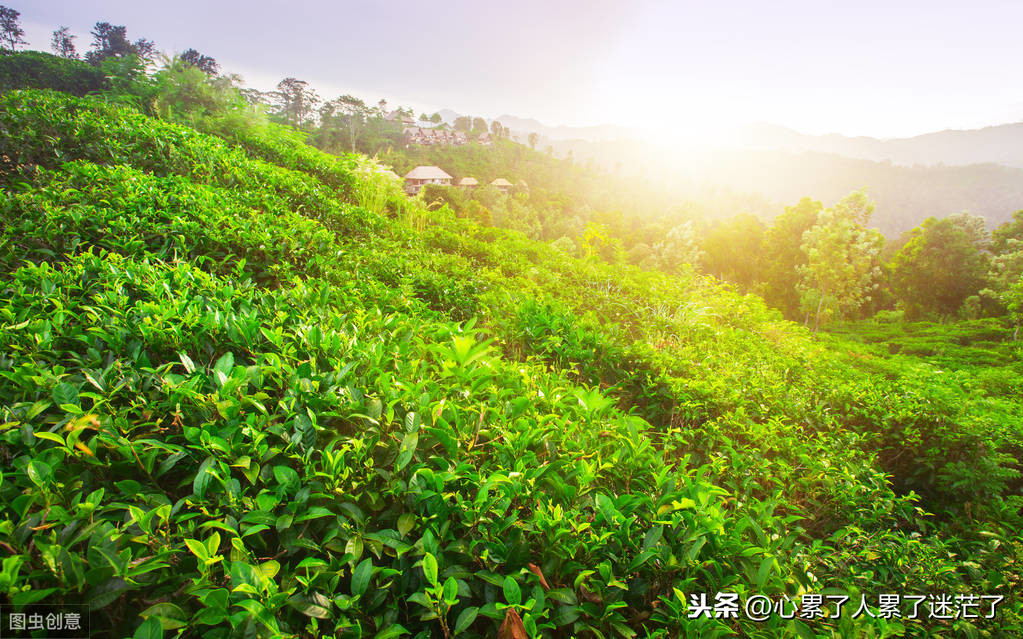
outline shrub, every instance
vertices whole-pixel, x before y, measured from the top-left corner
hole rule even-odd
[[[78,60],[68,59],[37,51],[27,51],[0,56],[0,93],[17,89],[52,89],[80,96],[109,89],[109,82],[103,71]]]

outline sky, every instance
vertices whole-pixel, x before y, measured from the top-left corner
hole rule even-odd
[[[194,48],[217,59],[225,71],[241,74],[248,85],[266,91],[287,75],[306,80],[326,99],[349,93],[375,104],[379,99],[429,112],[444,108],[489,118],[506,114],[537,119],[549,125],[584,126],[614,124],[662,132],[668,129],[681,138],[716,135],[738,124],[769,122],[807,133],[905,137],[945,129],[960,129],[1023,121],[1023,39],[1017,34],[1023,21],[1023,3],[1017,0],[828,2],[801,0],[691,2],[522,0],[512,3],[448,0],[437,2],[322,0],[248,0],[244,2],[112,0],[0,0],[18,11],[31,48],[48,50],[50,33],[61,24],[70,27],[80,51],[88,49],[92,25],[99,20],[127,26],[129,38],[146,37],[168,54]]]

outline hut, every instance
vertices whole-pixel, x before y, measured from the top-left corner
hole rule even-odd
[[[479,183],[475,178],[471,177],[464,177],[458,182],[458,186],[463,189],[468,190],[477,187]]]
[[[510,182],[503,178],[498,178],[494,180],[489,184],[495,187],[502,192],[508,192],[511,187],[513,186]]]
[[[410,195],[414,195],[418,193],[424,184],[431,184],[450,185],[452,177],[440,168],[435,166],[418,166],[404,176],[405,182],[405,190]]]

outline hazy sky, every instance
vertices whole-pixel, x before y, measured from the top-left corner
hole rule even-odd
[[[307,80],[327,99],[348,92],[375,103],[380,97],[421,110],[447,108],[490,118],[507,113],[556,125],[625,124],[699,133],[730,123],[765,121],[807,132],[888,137],[911,135],[948,128],[968,128],[1023,120],[1023,37],[1023,3],[1018,0],[839,2],[801,0],[688,2],[519,0],[513,3],[465,2],[249,0],[245,2],[114,0],[0,0],[20,12],[31,47],[49,50],[49,33],[59,25],[69,25],[82,52],[89,47],[91,27],[97,20],[126,25],[130,38],[147,37],[168,53],[193,47],[216,58],[225,70],[242,74],[250,86],[268,90],[285,75]]]

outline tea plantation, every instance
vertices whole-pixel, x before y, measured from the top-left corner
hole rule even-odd
[[[1021,637],[1023,404],[1018,347],[996,347],[998,372],[913,353],[908,340],[893,354],[840,335],[819,339],[754,298],[694,274],[678,277],[564,255],[547,244],[425,208],[404,196],[399,183],[367,157],[324,155],[274,124],[213,136],[95,98],[32,90],[7,92],[0,100],[0,603],[89,604],[92,635],[106,637],[636,637]],[[777,610],[759,621],[746,614],[698,614],[701,593],[712,607],[719,593],[766,597]],[[792,607],[812,595],[849,599],[841,614],[795,615]],[[927,614],[936,598],[979,598],[975,616]],[[878,601],[882,594],[925,597],[919,615],[884,613]]]

